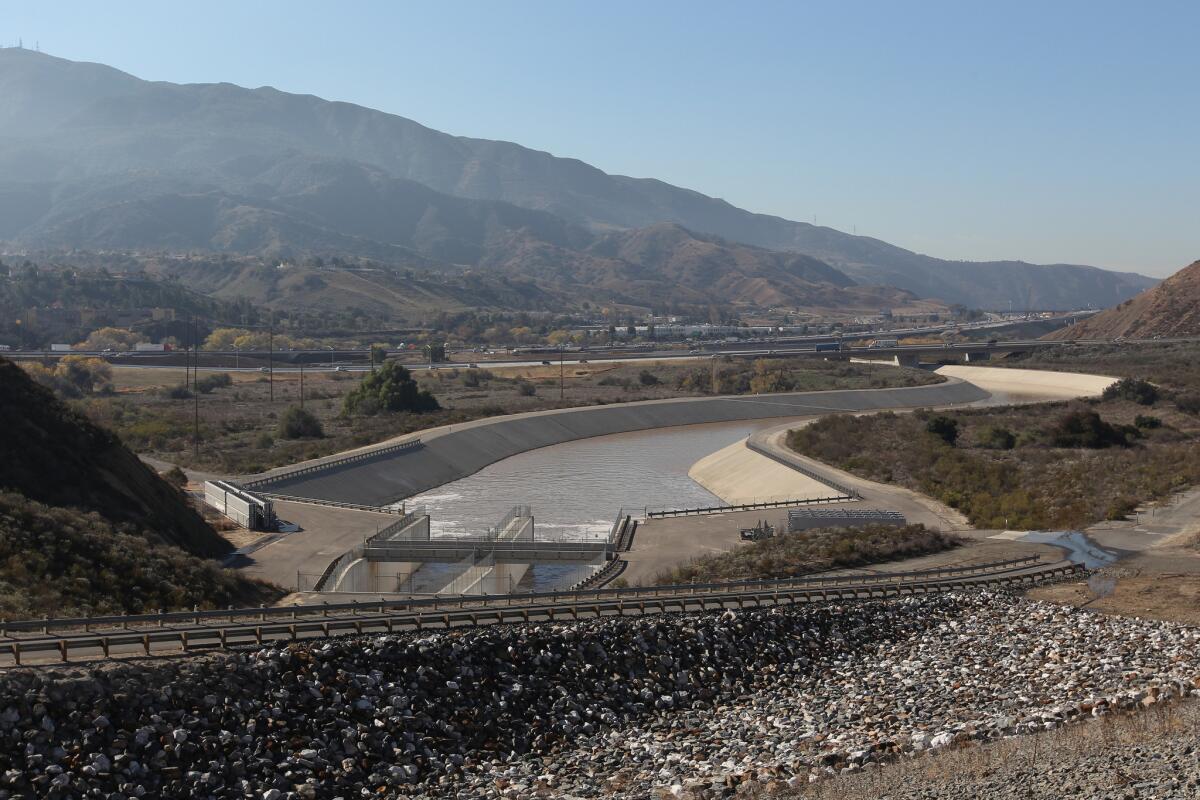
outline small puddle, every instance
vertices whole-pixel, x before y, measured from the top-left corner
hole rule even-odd
[[[1116,552],[1103,548],[1088,538],[1082,531],[1034,531],[1022,535],[1018,541],[1047,544],[1063,548],[1067,551],[1067,558],[1083,565],[1088,569],[1094,569],[1114,562],[1118,556]]]

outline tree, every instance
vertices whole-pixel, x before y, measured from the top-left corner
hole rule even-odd
[[[381,364],[385,362],[389,348],[384,344],[372,344],[370,347],[369,356],[372,367],[377,364]]]
[[[75,355],[62,358],[56,368],[55,373],[83,394],[92,394],[99,385],[111,383],[111,368],[107,362],[100,359]]]
[[[955,446],[959,434],[957,421],[951,417],[940,415],[934,417],[927,422],[926,431],[935,435],[951,446]]]
[[[91,332],[84,341],[76,345],[76,349],[88,351],[119,350],[131,350],[136,343],[145,341],[145,337],[127,329],[111,327],[103,327]]]
[[[324,434],[320,421],[310,412],[297,406],[289,406],[281,416],[278,428],[278,437],[284,439],[317,438],[323,438]]]
[[[433,395],[419,387],[409,370],[395,361],[388,361],[378,370],[365,376],[356,388],[347,394],[343,403],[343,413],[371,415],[381,413],[410,412],[425,412],[441,408]]]

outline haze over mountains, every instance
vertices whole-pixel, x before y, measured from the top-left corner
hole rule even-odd
[[[304,253],[358,255],[393,264],[429,268],[477,268],[571,292],[583,288],[633,302],[669,295],[685,302],[731,301],[768,305],[895,305],[919,296],[987,308],[1113,306],[1155,283],[1151,278],[1081,266],[950,262],[910,252],[881,241],[740,209],[720,200],[658,181],[607,174],[589,165],[510,143],[446,135],[404,118],[349,104],[264,88],[250,90],[227,84],[182,85],[144,81],[103,65],[73,62],[21,49],[0,49],[0,239],[31,248],[211,250],[285,257]]]

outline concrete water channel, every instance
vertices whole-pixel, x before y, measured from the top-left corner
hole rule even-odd
[[[973,380],[965,383],[962,372],[953,368],[946,384],[898,390],[870,390],[657,402],[524,415],[422,434],[420,446],[387,456],[297,475],[275,477],[271,490],[283,494],[380,505],[403,499],[409,509],[422,505],[430,516],[430,540],[487,535],[503,515],[516,504],[530,505],[539,541],[595,542],[608,536],[619,511],[641,517],[645,509],[717,505],[723,501],[687,475],[690,468],[702,458],[763,429],[829,412],[1031,401],[1093,393],[1094,386],[1074,385],[1074,375],[1047,383],[1053,373],[1038,373],[1030,380],[1022,370],[965,368]],[[560,590],[576,583],[595,566],[572,563],[539,563],[521,572],[513,591]],[[450,560],[425,562],[425,583],[451,582],[463,564]]]

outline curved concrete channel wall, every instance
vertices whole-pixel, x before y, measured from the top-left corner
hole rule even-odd
[[[389,504],[470,475],[495,462],[523,452],[573,440],[648,429],[711,423],[818,415],[832,412],[956,405],[986,399],[989,393],[969,383],[951,378],[943,384],[889,389],[850,390],[730,397],[676,399],[568,409],[494,418],[435,435],[422,434],[423,445],[412,449],[393,450],[376,458],[343,461],[333,460],[320,469],[276,477],[271,482],[271,491],[307,498],[370,505]]]

